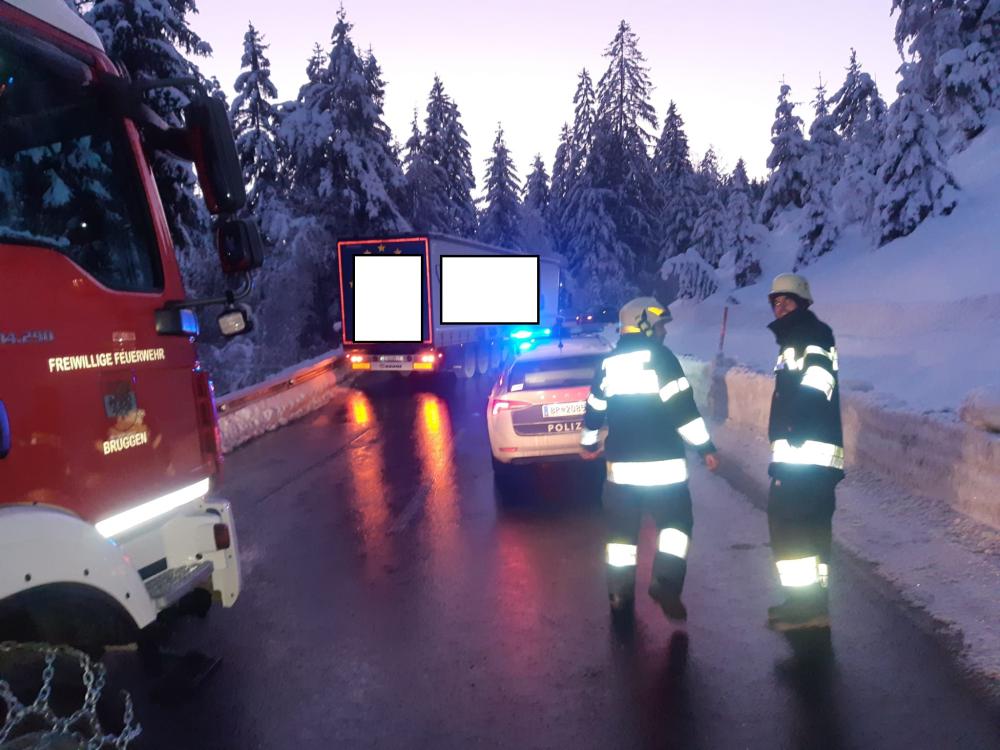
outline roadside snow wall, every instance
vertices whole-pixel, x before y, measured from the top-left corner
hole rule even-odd
[[[230,393],[218,400],[219,422],[223,452],[228,453],[248,441],[265,433],[279,428],[325,405],[332,397],[338,381],[339,350],[292,367],[258,384]]]
[[[846,392],[841,395],[847,471],[853,466],[872,472],[913,494],[945,502],[953,509],[995,529],[1000,529],[1000,436],[963,422],[950,422],[917,413],[887,409],[865,394]],[[689,358],[681,358],[704,412],[716,420],[758,435],[765,444],[774,376],[739,367],[719,366]]]

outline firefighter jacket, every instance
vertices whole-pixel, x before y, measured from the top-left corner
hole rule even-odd
[[[806,468],[817,468],[836,482],[844,477],[844,456],[839,393],[838,358],[832,330],[807,309],[800,308],[768,325],[775,335],[779,350],[769,424],[769,435],[772,451],[769,473],[776,478],[802,475]]]
[[[599,430],[607,423],[608,431],[605,446],[605,457],[608,462],[608,482],[648,486],[672,484],[687,480],[685,442],[702,454],[716,451],[696,406],[691,387],[676,356],[666,347],[642,334],[625,334],[597,368],[587,402],[581,444],[586,451],[598,450]]]

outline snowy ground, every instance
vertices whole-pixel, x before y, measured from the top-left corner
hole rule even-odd
[[[832,251],[805,270],[816,300],[814,311],[833,327],[838,345],[845,389],[872,391],[886,405],[957,420],[963,402],[974,389],[1000,385],[1000,347],[996,346],[1000,320],[1000,141],[1000,123],[986,131],[967,151],[953,158],[952,166],[962,189],[959,206],[951,216],[926,220],[914,233],[876,250],[854,227]],[[792,270],[797,241],[793,231],[786,229],[773,232],[761,283],[733,293],[723,354],[764,372],[772,367],[775,355],[774,339],[765,326],[772,318],[766,299],[767,285],[775,274]],[[717,352],[726,294],[718,294],[699,304],[680,302],[671,305],[675,323],[668,327],[667,343],[677,352],[711,359]]]

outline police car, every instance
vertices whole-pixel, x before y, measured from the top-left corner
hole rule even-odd
[[[508,476],[515,465],[571,459],[579,457],[579,445],[586,403],[595,371],[613,346],[601,336],[584,336],[563,341],[543,340],[520,353],[502,372],[489,394],[486,415],[494,471],[498,478]]]

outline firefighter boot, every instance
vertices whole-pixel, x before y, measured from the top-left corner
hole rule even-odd
[[[684,622],[687,618],[687,610],[681,599],[680,592],[676,586],[671,586],[654,578],[649,587],[648,593],[659,606],[669,620],[676,622]]]
[[[609,605],[614,617],[627,617],[632,613],[634,604],[634,589],[635,575],[634,568],[627,567],[621,568],[609,567],[608,576]]]
[[[768,627],[779,632],[811,628],[829,628],[828,599],[826,588],[817,585],[800,588],[790,588],[785,602],[768,608]]]

